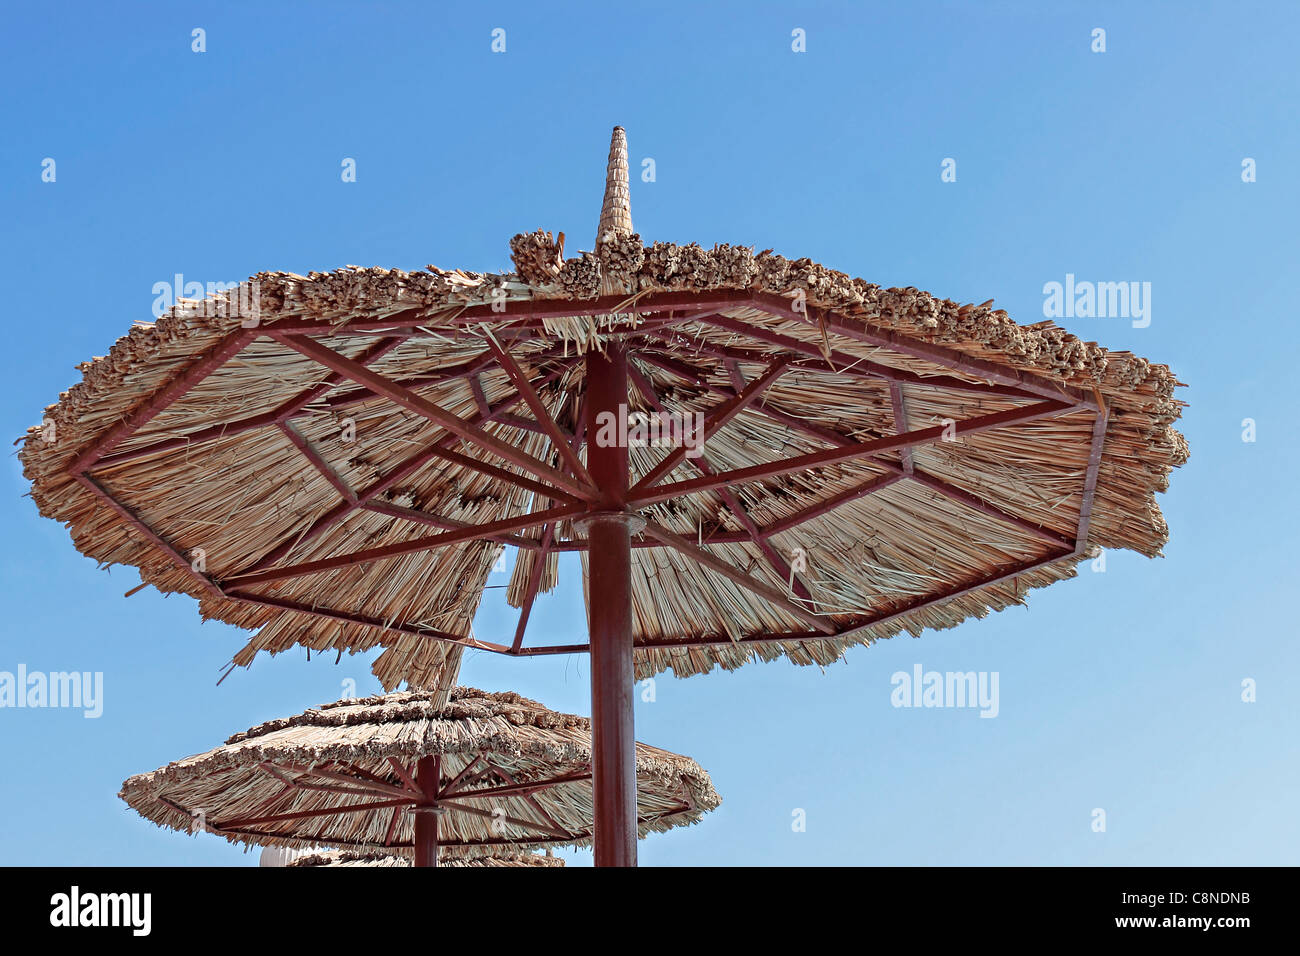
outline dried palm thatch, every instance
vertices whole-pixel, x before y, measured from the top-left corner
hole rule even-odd
[[[191,832],[206,830],[243,844],[297,848],[326,847],[410,857],[415,834],[413,804],[439,807],[439,851],[446,857],[475,857],[556,845],[588,845],[592,840],[591,723],[585,718],[555,712],[515,693],[492,693],[457,687],[444,706],[429,692],[402,692],[367,698],[341,700],[293,717],[271,721],[229,738],[225,745],[125,780],[120,795],[138,813],[160,825]],[[636,744],[637,796],[640,836],[694,823],[721,803],[707,773],[692,759],[641,744]],[[424,800],[421,758],[436,760],[439,788],[435,802]]]
[[[563,233],[531,232],[513,238],[514,274],[348,268],[327,274],[259,273],[246,288],[178,307],[123,337],[28,433],[20,454],[40,512],[68,524],[77,547],[103,564],[130,563],[157,589],[195,595],[205,616],[257,631],[233,664],[297,646],[340,653],[384,647],[373,668],[384,687],[450,688],[465,646],[523,655],[582,650],[524,642],[534,599],[558,584],[558,554],[586,548],[579,520],[594,491],[585,481],[584,352],[621,342],[631,356],[630,412],[712,422],[700,456],[668,461],[669,447],[631,447],[632,482],[655,481],[632,506],[650,524],[635,543],[632,602],[637,675],[701,673],[784,656],[798,664],[830,664],[852,645],[959,623],[1022,602],[1027,591],[1069,577],[1098,546],[1158,555],[1168,533],[1155,499],[1189,449],[1173,425],[1182,408],[1168,367],[1084,341],[1046,321],[1023,327],[989,303],[965,306],[912,288],[883,288],[814,263],[738,246],[646,244],[631,230],[624,141],[616,130],[596,250],[565,259]],[[519,549],[507,597],[522,613],[514,639],[480,640],[468,630],[494,563],[505,546]],[[256,311],[241,302],[255,288]]]
[[[362,851],[343,851],[333,850],[301,856],[288,863],[286,867],[409,867],[413,864],[410,858],[396,855]],[[530,867],[553,868],[566,866],[562,858],[539,853],[522,853],[498,853],[476,857],[450,857],[439,865],[455,867]]]

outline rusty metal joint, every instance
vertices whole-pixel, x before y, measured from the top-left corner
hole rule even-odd
[[[621,522],[625,524],[632,535],[638,535],[645,529],[646,519],[633,511],[608,510],[600,510],[587,513],[573,520],[574,529],[587,534],[592,524],[596,522]]]

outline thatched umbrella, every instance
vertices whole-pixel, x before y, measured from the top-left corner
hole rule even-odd
[[[293,868],[316,867],[409,867],[413,865],[410,858],[395,855],[362,851],[344,851],[332,850],[298,856],[284,866]],[[549,868],[562,867],[566,864],[562,858],[539,853],[498,853],[476,857],[451,857],[441,861],[438,865],[453,867],[534,867]]]
[[[418,866],[437,865],[440,852],[463,857],[514,855],[521,849],[591,843],[593,820],[591,729],[587,718],[554,712],[517,694],[455,688],[446,704],[429,692],[402,692],[360,699],[344,699],[290,718],[271,721],[231,737],[223,746],[126,780],[119,795],[137,812],[160,825],[193,832],[202,829],[241,843],[270,847],[347,849],[368,854],[409,857]],[[692,759],[638,743],[635,752],[639,836],[693,823],[721,802],[705,771]]]
[[[304,276],[270,272],[200,303],[185,303],[119,341],[28,435],[21,454],[41,512],[67,523],[80,550],[102,562],[135,564],[147,584],[199,597],[203,615],[259,631],[232,663],[247,666],[259,650],[357,651],[384,646],[373,667],[382,684],[447,690],[465,646],[521,656],[591,652],[600,863],[634,862],[632,681],[670,669],[680,677],[784,656],[798,664],[830,664],[852,646],[987,615],[1065,577],[1099,546],[1157,555],[1168,534],[1154,498],[1188,450],[1172,424],[1181,411],[1170,369],[1078,339],[1046,321],[1022,327],[990,304],[960,305],[911,288],[888,290],[810,262],[734,246],[643,244],[631,227],[624,131],[615,130],[595,251],[565,259],[563,233],[536,232],[513,237],[513,274],[349,268]],[[535,598],[558,584],[557,554],[571,550],[582,556],[591,641],[555,646],[526,640]],[[507,597],[521,612],[513,635],[486,641],[469,632],[490,571],[505,546],[518,549]]]

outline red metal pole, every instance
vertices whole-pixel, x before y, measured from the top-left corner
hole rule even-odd
[[[437,866],[438,848],[438,815],[433,806],[439,796],[440,756],[425,756],[418,760],[416,770],[416,781],[423,794],[423,800],[414,809],[415,822],[414,863],[416,867]]]
[[[589,545],[590,658],[591,662],[595,866],[636,866],[637,822],[634,721],[633,708],[634,678],[631,615],[631,531],[625,503],[629,481],[628,450],[620,423],[626,421],[628,388],[627,361],[623,346],[610,343],[603,354],[594,350],[586,353],[588,470],[602,496],[587,522]]]

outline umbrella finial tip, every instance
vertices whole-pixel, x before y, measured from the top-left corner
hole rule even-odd
[[[609,232],[622,236],[631,235],[633,231],[630,210],[630,198],[626,135],[623,127],[615,125],[612,132],[607,168],[606,182],[597,235],[598,244]]]

